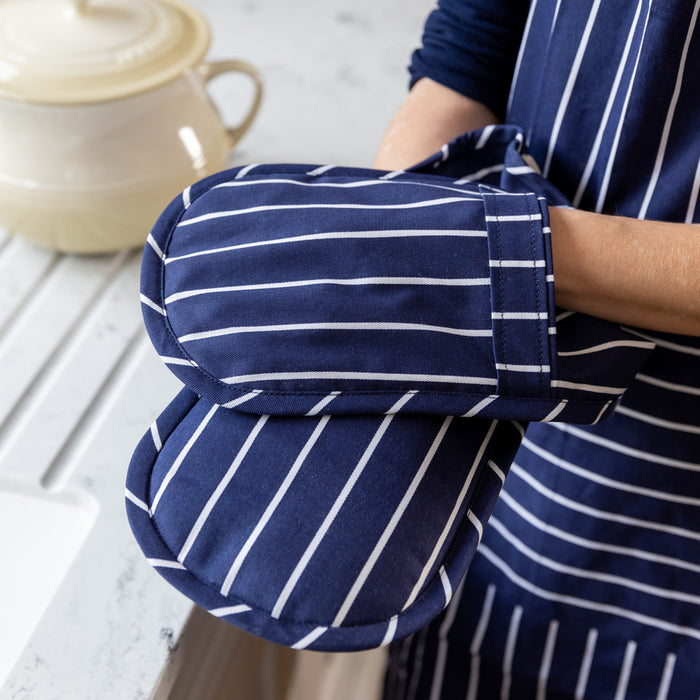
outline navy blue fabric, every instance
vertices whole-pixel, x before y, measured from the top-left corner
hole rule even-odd
[[[147,330],[160,357],[187,386],[145,435],[133,456],[127,479],[128,519],[148,559],[166,579],[210,612],[267,639],[297,648],[349,650],[378,646],[412,634],[439,616],[464,578],[523,435],[526,420],[594,423],[608,415],[653,348],[653,343],[609,323],[581,315],[562,327],[564,346],[576,349],[560,364],[557,360],[558,335],[548,223],[548,202],[565,205],[566,200],[527,164],[521,131],[505,126],[465,135],[411,171],[394,173],[327,166],[269,165],[232,169],[191,186],[168,207],[154,227],[144,252],[141,296]],[[593,364],[587,356],[592,337],[604,343]]]
[[[417,634],[393,646],[385,693],[386,700],[532,698],[695,700],[700,696],[700,533],[698,511],[700,504],[700,338],[634,329],[638,338],[652,340],[656,346],[609,419],[593,426],[530,423],[461,591],[443,615]],[[507,121],[522,128],[528,150],[546,178],[579,208],[634,217],[700,224],[700,150],[698,73],[700,69],[699,2],[692,0],[656,2],[532,0],[526,26],[507,15],[513,3],[503,0],[453,0],[465,12],[490,12],[508,25],[502,33],[518,32],[519,55],[512,75],[498,85],[485,75],[478,90],[497,96],[510,88]],[[419,67],[412,73],[439,79],[456,61],[460,73],[474,73],[480,64],[463,51],[444,58],[430,48],[440,43],[429,24]],[[577,314],[560,312],[557,319],[557,366],[583,359],[571,342],[581,342]],[[606,330],[579,327],[592,348],[606,345]],[[455,37],[460,27],[443,14]],[[466,33],[454,43],[472,42]]]
[[[258,635],[288,646],[335,650],[350,650],[377,646],[395,637],[404,637],[428,623],[443,609],[473,556],[479,537],[473,521],[486,521],[501,486],[498,464],[506,471],[521,434],[511,422],[473,420],[465,431],[462,420],[435,416],[313,417],[257,417],[220,408],[184,389],[175,401],[188,412],[169,423],[166,414],[157,419],[157,432],[166,438],[158,451],[149,431],[136,451],[127,482],[130,522],[148,559],[168,581],[213,614]],[[377,435],[382,438],[364,465],[362,459]],[[301,465],[298,458],[311,438],[314,445]],[[260,429],[247,451],[242,449],[254,429]],[[213,409],[199,438],[186,447]],[[343,492],[357,471],[356,482],[341,502]],[[369,553],[376,552],[376,561],[367,567]],[[329,523],[335,503],[343,505]],[[209,502],[211,515],[200,521]],[[227,485],[210,504],[220,484]],[[399,509],[404,516],[391,523]]]
[[[463,138],[451,145],[452,153],[388,179],[376,172],[336,167],[316,175],[312,166],[262,166],[213,176],[189,191],[187,207],[179,198],[154,227],[143,261],[142,287],[147,328],[161,357],[188,386],[217,403],[256,413],[304,415],[322,398],[334,393],[332,413],[384,413],[411,390],[407,411],[469,416],[477,405],[479,416],[541,421],[564,402],[562,420],[591,424],[619,398],[652,346],[620,328],[583,316],[578,323],[595,328],[602,325],[623,342],[596,365],[597,382],[588,382],[589,362],[567,363],[568,374],[558,371],[547,203],[565,200],[528,167],[520,155],[522,133],[506,128]],[[491,177],[481,174],[485,163],[500,166]],[[435,175],[436,165],[453,176]],[[489,180],[508,190],[494,189]]]
[[[526,20],[528,8],[528,0],[517,0],[507,3],[495,3],[485,0],[481,2],[463,3],[452,0],[440,0],[438,4],[439,9],[431,13],[427,19],[422,46],[414,52],[410,67],[412,85],[428,72],[433,79],[485,104],[501,119],[505,115],[509,84],[516,60],[519,38]]]

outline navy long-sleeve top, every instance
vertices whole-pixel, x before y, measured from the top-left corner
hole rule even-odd
[[[394,645],[385,690],[386,698],[581,698],[698,699],[700,685],[700,339],[635,329],[640,337],[653,340],[657,346],[610,419],[597,425],[530,424],[465,583],[441,618],[418,634]],[[411,82],[427,76],[486,104],[501,118],[524,129],[528,147],[544,175],[579,208],[634,217],[692,223],[699,222],[700,158],[700,33],[698,0],[510,0],[441,0],[426,24],[422,47],[412,55]],[[558,329],[576,318],[564,311],[557,318]]]

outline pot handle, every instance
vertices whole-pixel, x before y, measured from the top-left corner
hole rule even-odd
[[[228,135],[230,149],[235,145],[249,128],[257,113],[261,103],[263,91],[263,81],[260,73],[254,66],[243,60],[234,59],[218,61],[206,62],[200,68],[202,77],[205,83],[226,72],[241,72],[249,76],[253,80],[255,92],[247,114],[239,124],[233,127],[227,127],[226,131]]]

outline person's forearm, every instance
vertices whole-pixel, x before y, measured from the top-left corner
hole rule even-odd
[[[463,133],[497,122],[497,117],[481,103],[466,97],[428,78],[422,78],[415,84],[390,124],[379,147],[374,163],[375,169],[396,170],[412,166],[436,152],[446,143]]]
[[[615,322],[653,330],[700,336],[700,225],[667,223],[604,215],[578,210],[550,207],[556,303],[563,308],[582,312]]]

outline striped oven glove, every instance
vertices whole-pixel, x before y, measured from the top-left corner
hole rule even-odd
[[[578,314],[556,321],[547,204],[566,204],[562,196],[536,173],[522,154],[522,135],[515,127],[497,127],[467,134],[407,173],[323,166],[281,165],[249,166],[220,173],[191,186],[165,210],[149,237],[142,266],[142,298],[146,327],[161,358],[186,385],[137,446],[127,477],[127,505],[131,526],[147,558],[169,582],[211,613],[264,638],[293,647],[338,651],[374,647],[414,632],[440,613],[465,575],[528,421],[597,422],[612,410],[653,346],[617,326]]]

